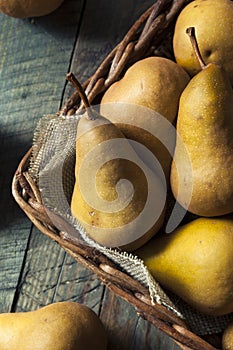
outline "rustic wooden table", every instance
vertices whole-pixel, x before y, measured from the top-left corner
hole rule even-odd
[[[37,230],[18,207],[11,194],[11,185],[13,174],[20,160],[32,143],[33,131],[38,120],[43,115],[57,112],[71,92],[71,85],[67,85],[65,77],[68,71],[73,71],[81,82],[90,76],[106,55],[122,38],[135,20],[154,1],[144,0],[65,0],[61,7],[50,15],[38,18],[16,19],[0,14],[0,125],[1,157],[0,186],[1,190],[0,213],[0,312],[15,312],[33,310],[56,301],[71,300],[86,304],[100,316],[107,330],[109,339],[109,349],[134,350],[180,349],[173,340],[139,317],[131,306],[113,294],[99,282],[95,275],[72,259],[60,247]]]

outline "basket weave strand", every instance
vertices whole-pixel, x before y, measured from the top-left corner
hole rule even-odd
[[[31,148],[22,159],[15,173],[12,184],[12,192],[16,201],[35,226],[45,235],[56,242],[69,254],[76,260],[96,274],[99,279],[112,291],[134,306],[138,314],[174,339],[183,349],[198,350],[212,350],[217,349],[202,338],[191,332],[184,321],[162,305],[156,304],[152,306],[148,290],[137,281],[119,269],[112,261],[92,247],[81,245],[64,232],[57,229],[49,218],[43,205],[39,191],[36,184],[30,176],[28,167],[32,152]],[[135,62],[154,53],[169,33],[182,7],[189,1],[181,0],[159,0],[148,9],[133,25],[123,39],[109,54],[95,72],[83,85],[88,98],[91,104],[99,96],[112,84],[119,79],[124,71]],[[58,113],[71,115],[83,109],[78,93],[74,92]]]
[[[86,94],[90,103],[100,94],[107,90],[107,88],[119,79],[123,70],[124,70],[138,60],[153,54],[153,52],[163,40],[165,40],[167,30],[172,25],[179,12],[186,2],[188,0],[176,0],[172,1],[164,0],[159,0],[144,13],[139,18],[130,29],[123,39],[107,56],[94,73],[83,85]],[[72,96],[68,99],[60,112],[62,114],[73,114],[80,111],[83,107],[78,93],[74,92]],[[141,32],[139,30],[144,24],[144,27]]]

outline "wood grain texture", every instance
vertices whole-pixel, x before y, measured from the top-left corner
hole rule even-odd
[[[152,0],[121,0],[117,1],[111,0],[99,0],[97,5],[96,0],[87,0],[84,15],[75,49],[70,69],[76,76],[80,82],[83,82],[90,77],[109,52],[120,42],[135,21],[154,1]],[[71,95],[73,89],[69,84],[66,89],[65,95],[65,99]]]
[[[80,1],[67,1],[56,11],[52,14],[43,18],[19,20],[0,14],[0,79],[0,126],[1,162],[0,185],[1,190],[0,213],[0,245],[1,249],[0,262],[0,311],[9,311],[14,298],[14,294],[18,281],[31,228],[31,224],[15,203],[11,195],[11,183],[13,174],[21,157],[31,145],[34,129],[37,121],[43,114],[56,112],[59,108],[64,87],[65,75],[69,67],[76,35],[84,2]]]
[[[69,300],[84,303],[96,311],[98,315],[104,288],[95,275],[81,265],[77,263],[74,259],[67,255],[63,249],[43,235],[34,227],[27,253],[27,257],[21,281],[21,285],[17,302],[17,311],[33,310],[51,303],[65,300]]]
[[[179,350],[180,348],[172,339],[143,319],[137,315],[133,307],[106,289],[104,297],[100,316],[108,332],[109,338],[109,348],[112,350],[159,350]]]
[[[107,330],[109,339],[109,350],[122,350],[179,349],[174,341],[138,316],[133,307],[115,295],[99,282],[95,275],[68,256],[58,245],[40,233],[29,221],[12,200],[10,187],[13,173],[21,157],[31,145],[34,128],[38,119],[44,114],[55,113],[67,97],[71,94],[72,88],[65,80],[65,73],[72,70],[81,82],[88,78],[107,54],[122,38],[135,20],[154,1],[124,0],[117,1],[95,0],[65,0],[62,6],[51,15],[35,19],[19,20],[0,15],[0,58],[1,83],[0,88],[0,119],[1,165],[1,175],[0,182],[2,190],[0,228],[0,312],[33,310],[56,301],[71,300],[83,303],[92,308],[99,315]]]

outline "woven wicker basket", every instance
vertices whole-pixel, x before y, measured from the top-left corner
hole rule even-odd
[[[204,339],[190,331],[184,321],[160,304],[151,305],[149,291],[137,281],[122,271],[107,257],[89,246],[78,244],[54,226],[47,214],[42,202],[39,190],[29,174],[28,168],[32,150],[31,148],[21,161],[13,178],[12,190],[15,200],[33,223],[39,230],[51,239],[55,241],[76,260],[95,273],[98,277],[108,288],[134,306],[138,314],[174,339],[183,349],[208,350],[219,348],[220,339],[219,335],[209,336]],[[83,85],[90,103],[98,102],[101,95],[110,85],[119,79],[124,71],[133,63],[145,57],[152,55],[159,55],[173,58],[172,51],[171,39],[175,21],[182,8],[190,1],[180,0],[158,0],[137,20],[120,43],[109,54],[95,72]],[[79,95],[75,92],[68,100],[60,112],[71,115],[82,108]]]

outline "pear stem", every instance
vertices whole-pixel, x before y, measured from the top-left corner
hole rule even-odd
[[[195,54],[197,58],[202,69],[203,69],[207,66],[206,65],[201,55],[198,45],[195,33],[195,29],[194,27],[190,27],[186,29],[186,33],[189,35],[192,46]]]
[[[96,118],[95,114],[91,112],[91,106],[89,102],[85,92],[82,86],[73,73],[69,72],[71,73],[67,73],[66,78],[74,87],[77,91],[86,109],[87,115],[87,119],[92,120],[96,119]]]

